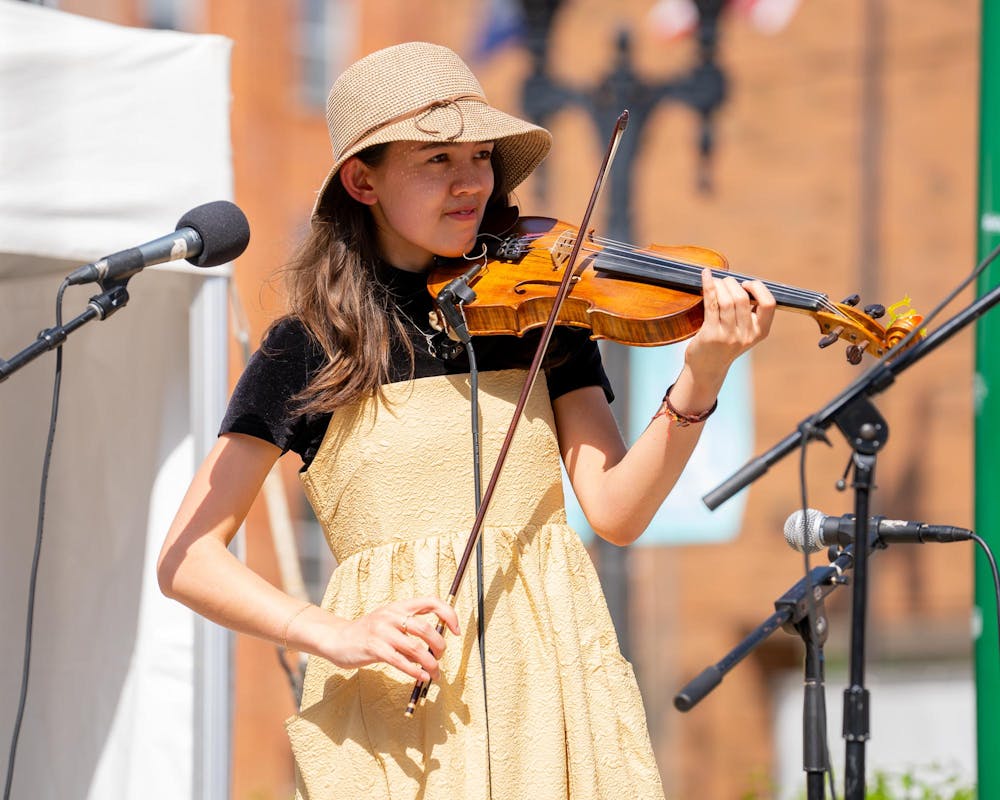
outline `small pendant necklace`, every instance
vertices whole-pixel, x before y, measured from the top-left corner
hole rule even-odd
[[[436,357],[437,355],[433,340],[435,336],[426,332],[398,305],[396,305],[396,310],[412,327],[412,328],[424,338],[428,351],[432,357]]]
[[[451,339],[443,329],[431,334],[422,329],[397,303],[396,310],[424,339],[430,356],[444,361],[452,360],[462,353],[464,348],[462,344]],[[435,315],[435,311],[431,311],[429,315]]]

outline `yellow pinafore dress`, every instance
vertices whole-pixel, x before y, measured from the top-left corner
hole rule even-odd
[[[590,557],[566,521],[553,416],[543,377],[538,377],[483,527],[486,642],[486,698],[477,638],[475,568],[471,563],[455,604],[462,631],[458,638],[447,632],[440,681],[431,684],[427,702],[409,720],[403,716],[414,681],[384,664],[346,671],[314,656],[308,664],[300,713],[286,723],[296,764],[298,800],[659,800],[664,796],[648,737],[643,706],[630,665],[620,654],[614,629]],[[301,480],[338,564],[322,603],[340,617],[357,618],[391,601],[431,594],[446,598],[475,516],[469,410],[468,374],[420,378],[387,386],[388,406],[369,399],[336,411],[318,453]],[[521,369],[480,374],[480,403],[484,485],[489,478],[525,377]]]

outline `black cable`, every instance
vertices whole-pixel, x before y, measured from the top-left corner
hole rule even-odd
[[[810,431],[807,424],[803,425],[800,450],[799,471],[800,498],[802,510],[802,528],[803,534],[802,541],[807,543],[806,529],[807,511],[809,506],[807,496],[806,463],[807,446],[810,439]],[[814,635],[816,631],[815,619],[816,615],[815,598],[812,583],[810,553],[808,547],[803,547],[806,589],[807,617],[810,630]],[[826,771],[832,800],[837,800],[833,763],[830,757],[827,731],[825,729],[823,746],[825,751]],[[817,647],[813,634],[808,638],[814,648]],[[817,662],[825,669],[825,665],[817,658]],[[825,675],[824,677],[824,696],[825,694]],[[811,656],[807,652],[806,659]]]
[[[471,431],[473,454],[474,500],[475,514],[479,512],[482,500],[481,481],[481,433],[479,423],[478,380],[478,368],[471,340],[464,344],[468,353],[470,367]],[[484,590],[483,551],[483,536],[479,536],[476,545],[477,605],[478,612],[477,633],[482,666],[485,698],[485,633],[484,610],[485,605]]]
[[[996,561],[987,543],[977,534],[973,533],[971,537],[982,549],[989,563],[992,572],[996,603],[996,607],[995,611],[998,621],[998,626],[1000,626],[1000,576]]]
[[[490,747],[490,737],[485,652],[485,599],[484,590],[483,535],[476,542],[477,612],[477,636],[480,656],[484,699],[484,706],[487,758],[488,797],[492,797],[492,778],[489,755]],[[481,433],[479,423],[478,380],[478,368],[471,340],[465,343],[470,365],[471,433],[473,446],[475,511],[477,515],[482,504],[481,457]],[[460,303],[458,308],[465,317]]]
[[[3,799],[10,800],[17,747],[26,704],[31,656],[34,608],[44,526],[47,485],[57,419],[62,373],[62,344],[56,346],[56,362],[50,420],[42,471],[35,542],[30,574],[26,619],[23,663],[18,705],[10,746]],[[57,291],[56,308],[56,327],[62,327],[62,303],[63,295],[68,284],[65,279]]]
[[[472,420],[471,420],[474,472],[475,510],[477,514],[482,504],[481,456],[481,435],[479,425],[478,380],[478,369],[474,351],[471,341],[466,344],[470,366],[470,387]]]

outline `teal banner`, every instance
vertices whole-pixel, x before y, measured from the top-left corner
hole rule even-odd
[[[979,319],[976,328],[975,423],[976,436],[975,453],[975,528],[994,552],[1000,554],[1000,460],[996,457],[1000,443],[1000,308],[995,307]],[[978,798],[1000,798],[1000,669],[998,665],[997,613],[992,574],[987,561],[977,548],[975,571],[975,603],[980,625],[975,647],[977,702],[977,736]],[[979,210],[977,232],[979,258],[983,258],[1000,243],[1000,55],[1000,5],[990,0],[982,0]],[[1000,265],[994,262],[980,278],[978,288],[980,297],[1000,283]]]
[[[682,476],[636,544],[640,546],[721,543],[735,539],[742,527],[748,489],[743,490],[712,513],[700,499],[745,464],[753,455],[753,414],[750,354],[744,354],[733,364],[719,397],[718,409],[706,425],[702,436]],[[616,401],[625,405],[624,437],[630,446],[639,437],[659,407],[665,390],[683,367],[685,343],[660,347],[630,347],[626,352],[628,360],[628,385],[624,398]],[[564,474],[564,491],[569,522],[587,543],[594,536]]]

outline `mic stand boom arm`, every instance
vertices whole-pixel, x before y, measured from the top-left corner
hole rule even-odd
[[[841,575],[853,566],[853,544],[844,549],[830,566],[813,568],[809,574],[809,579],[802,578],[774,602],[776,611],[762,623],[722,659],[702,672],[675,695],[674,704],[678,710],[685,712],[691,709],[721,683],[723,677],[778,629],[799,623],[808,614],[807,589],[812,586],[817,608],[825,597],[846,581]]]
[[[91,298],[85,311],[67,323],[41,331],[33,343],[8,360],[0,359],[0,382],[4,381],[16,371],[44,353],[63,344],[70,334],[94,318],[105,319],[127,304],[129,298],[126,286],[127,280],[120,282],[110,282],[107,287],[102,283],[103,292]]]

